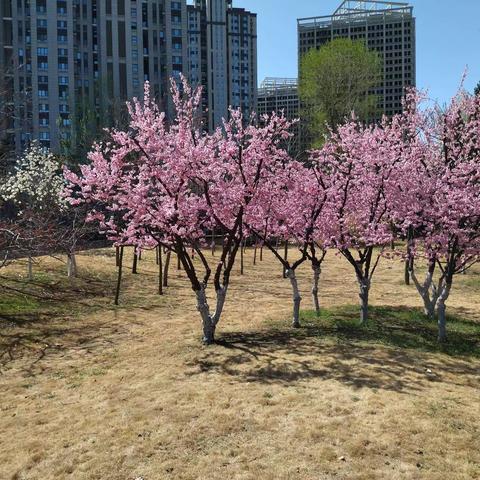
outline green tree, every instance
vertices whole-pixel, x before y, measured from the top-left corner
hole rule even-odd
[[[313,146],[323,143],[324,136],[327,131],[327,125],[335,129],[337,125],[343,122],[344,118],[354,111],[357,117],[363,120],[368,120],[376,115],[378,107],[378,97],[371,93],[372,88],[378,85],[381,78],[382,62],[377,52],[368,49],[364,42],[360,40],[342,39],[335,39],[318,49],[311,49],[301,58],[300,71],[299,93],[302,106],[302,119],[306,124],[303,128]]]
[[[475,88],[474,90],[474,94],[476,95],[480,95],[480,80],[479,82]]]

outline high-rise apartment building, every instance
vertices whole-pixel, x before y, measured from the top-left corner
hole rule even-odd
[[[255,14],[240,8],[234,8],[231,0],[194,0],[194,5],[188,5],[188,63],[189,79],[193,85],[202,85],[207,128],[211,129],[221,124],[222,118],[227,117],[229,106],[241,109],[246,116],[256,109],[257,89],[257,20]]]
[[[416,80],[415,38],[415,18],[413,14],[413,7],[406,3],[386,1],[361,1],[345,0],[333,15],[298,19],[298,43],[299,57],[312,48],[320,48],[324,44],[336,38],[362,39],[370,49],[377,51],[383,59],[383,79],[374,92],[380,99],[380,107],[383,113],[391,115],[401,111],[402,107],[401,101],[406,87],[415,86]]]
[[[267,77],[261,84],[258,90],[258,103],[257,112],[259,116],[266,114],[271,115],[273,111],[278,114],[283,113],[288,120],[297,120],[299,117],[299,107],[298,82],[296,78],[273,78]],[[293,156],[298,155],[299,126],[298,122],[292,126],[291,132],[293,136],[290,140],[288,146],[289,153]]]
[[[228,104],[243,107],[246,113],[254,108],[256,97],[256,15],[232,7],[231,1],[198,1],[187,10],[187,0],[0,0],[0,93],[2,101],[10,107],[12,115],[0,117],[0,136],[11,139],[20,151],[31,139],[37,139],[46,147],[58,152],[63,138],[75,140],[78,117],[93,116],[101,126],[104,121],[117,120],[126,100],[135,96],[142,97],[144,81],[149,80],[151,92],[171,119],[172,107],[169,95],[170,77],[178,78],[180,73],[203,85],[213,125],[226,113]],[[198,71],[190,78],[189,64],[198,65]],[[196,27],[199,32],[195,49],[192,32]],[[199,20],[197,24],[187,23],[194,18]]]
[[[142,95],[144,81],[149,80],[152,85],[152,92],[167,111],[168,78],[182,72],[186,53],[186,3],[166,0],[2,0],[0,14],[2,21],[0,60],[5,76],[12,83],[11,100],[14,106],[13,119],[8,125],[7,134],[14,137],[18,149],[31,139],[38,139],[42,145],[58,151],[61,139],[75,136],[75,115],[86,115],[87,110],[99,117],[115,116],[126,99]]]
[[[52,137],[52,128],[61,133],[67,135],[70,128],[71,119],[70,114],[75,109],[74,46],[73,0],[53,1],[41,0],[23,1],[2,0],[1,15],[2,41],[0,58],[3,82],[9,84],[7,101],[11,106],[9,112],[10,116],[6,133],[17,145],[24,145],[30,138],[36,138],[44,145],[58,147],[59,136]]]
[[[144,82],[149,80],[151,88],[151,93],[166,111],[168,116],[171,116],[171,103],[169,99],[170,77],[178,78],[180,72],[188,73],[183,69],[186,62],[186,34],[187,26],[186,5],[185,1],[157,0],[113,0],[101,1],[97,0],[97,14],[98,34],[97,43],[99,63],[99,78],[106,95],[102,100],[104,110],[109,102],[114,110],[118,109],[116,103],[124,104],[126,99],[143,96]]]

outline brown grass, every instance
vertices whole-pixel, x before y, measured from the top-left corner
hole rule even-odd
[[[480,359],[432,352],[322,334],[310,324],[299,332],[290,331],[290,291],[270,253],[254,268],[248,252],[244,277],[235,276],[218,334],[219,344],[208,348],[200,345],[200,323],[190,288],[173,260],[167,296],[156,296],[154,254],[147,253],[139,266],[139,275],[126,274],[121,307],[113,308],[114,262],[111,251],[105,250],[79,256],[81,278],[70,283],[60,276],[55,261],[43,258],[37,270],[49,273],[37,280],[36,294],[51,297],[47,300],[24,298],[33,304],[1,306],[0,327],[0,479],[7,479],[184,479],[299,480],[344,479],[392,479],[459,480],[480,478]],[[420,301],[413,287],[402,286],[402,266],[386,259],[380,267],[372,289],[372,304],[399,307],[420,307]],[[340,258],[330,254],[322,274],[321,302],[326,307],[357,303],[356,288],[351,268]],[[449,303],[451,311],[467,320],[480,321],[479,269],[458,280],[464,288],[455,288]],[[310,308],[309,288],[310,270],[304,265],[300,275],[305,308]],[[23,266],[18,264],[7,272],[10,277],[23,273]]]

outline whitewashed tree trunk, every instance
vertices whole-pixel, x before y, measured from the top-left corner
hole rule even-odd
[[[436,294],[436,289],[432,288],[433,276],[433,272],[429,271],[428,270],[423,284],[419,282],[418,278],[416,276],[414,269],[410,269],[410,276],[414,283],[418,292],[420,295],[424,304],[424,313],[429,317],[427,318],[433,319],[435,315],[435,308],[437,300],[438,294]],[[432,297],[429,295],[432,290]]]
[[[202,287],[202,289],[196,291],[197,303],[197,308],[200,314],[202,319],[203,335],[203,342],[206,344],[210,344],[214,343],[215,331],[215,326],[212,319],[206,297],[205,291]]]
[[[443,288],[438,298],[438,304],[437,308],[438,316],[438,341],[442,343],[446,341],[447,337],[446,326],[446,300],[448,299],[451,288],[451,285],[447,283]]]
[[[222,314],[226,298],[227,290],[226,286],[221,288],[221,289],[216,292],[216,309],[213,317],[215,328],[218,323]]]
[[[77,267],[75,254],[76,253],[72,252],[67,254],[67,274],[68,278],[75,278],[77,275]]]
[[[319,283],[319,281],[321,273],[321,269],[320,265],[314,265],[316,264],[312,265],[313,273],[313,277],[312,292],[311,290],[313,302],[317,316],[320,316],[320,307],[318,294],[319,288],[318,289]]]
[[[33,260],[30,254],[28,257],[27,273],[28,279],[29,280],[33,280]]]
[[[360,288],[359,292],[360,304],[361,308],[360,313],[360,323],[362,326],[367,324],[368,320],[369,306],[369,301],[370,279],[363,277],[356,277]]]
[[[294,305],[293,310],[293,315],[292,328],[300,328],[300,323],[299,319],[300,313],[300,304],[302,298],[299,291],[297,277],[296,279],[295,271],[291,269],[286,269],[286,276],[290,281],[292,287],[293,295],[293,301]]]
[[[205,289],[202,287],[201,289],[196,291],[197,303],[197,308],[202,318],[203,338],[203,342],[207,345],[213,344],[215,341],[215,333],[216,327],[220,319],[223,309],[226,297],[227,290],[226,288],[222,288],[216,292],[216,309],[214,314],[211,314],[209,305],[207,301]]]

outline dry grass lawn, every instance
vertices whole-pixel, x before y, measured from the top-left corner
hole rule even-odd
[[[334,480],[398,479],[453,480],[480,479],[480,347],[471,322],[480,322],[480,268],[460,278],[449,302],[450,311],[463,321],[456,339],[470,342],[467,353],[448,348],[443,353],[423,334],[412,333],[399,319],[421,303],[413,287],[402,285],[402,266],[386,259],[381,264],[372,289],[373,314],[383,319],[377,330],[353,333],[335,327],[334,318],[343,316],[340,306],[357,304],[356,287],[350,267],[339,257],[329,254],[321,279],[321,302],[328,310],[320,320],[305,314],[301,331],[290,330],[290,290],[271,254],[253,268],[251,251],[247,253],[245,276],[235,274],[218,334],[219,345],[205,347],[200,344],[200,323],[190,288],[173,260],[167,296],[156,295],[156,270],[153,253],[147,253],[139,265],[139,276],[126,271],[121,307],[112,306],[115,273],[113,251],[102,250],[79,256],[80,278],[70,282],[62,276],[57,260],[41,259],[33,287],[37,295],[51,298],[22,297],[8,289],[0,298],[0,480],[92,479],[113,480],[201,479],[206,480]],[[19,280],[26,267],[20,263],[2,272],[10,288],[25,289]],[[310,308],[310,270],[304,265],[300,274],[304,308]],[[416,323],[421,332],[423,319]]]

